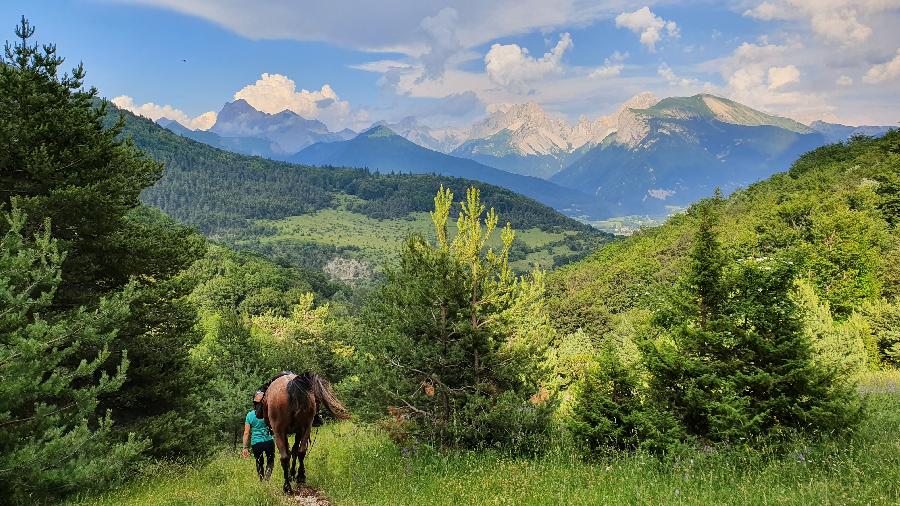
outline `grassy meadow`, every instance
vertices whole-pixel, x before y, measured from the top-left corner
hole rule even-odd
[[[721,451],[711,450],[663,460],[643,454],[613,454],[589,463],[581,459],[565,445],[549,442],[552,449],[538,458],[512,458],[496,451],[440,453],[423,446],[403,448],[392,442],[380,428],[346,423],[326,425],[316,436],[308,461],[308,483],[321,489],[334,504],[361,505],[431,504],[436,505],[485,504],[533,505],[562,504],[898,504],[900,494],[900,373],[867,374],[859,388],[867,398],[869,416],[850,438],[831,438],[816,442],[797,441],[778,451],[750,450],[734,447]],[[224,451],[204,468],[176,467],[153,469],[143,478],[112,494],[76,501],[79,506],[124,505],[262,505],[297,504],[281,495],[279,479],[261,485],[255,478],[252,461],[239,459],[236,451]]]
[[[333,246],[340,248],[359,248],[351,254],[371,264],[376,270],[395,259],[405,239],[414,233],[429,237],[434,237],[434,228],[427,212],[413,213],[404,218],[392,219],[377,219],[344,209],[325,209],[307,215],[293,216],[277,220],[257,220],[258,224],[274,228],[277,233],[259,238],[260,244],[275,243],[283,241],[308,242]],[[557,243],[575,232],[550,232],[535,228],[516,230],[516,235],[531,251],[522,259],[511,262],[513,269],[519,271],[527,271],[536,266],[546,270],[553,267],[555,257],[572,255],[573,251],[565,245]],[[490,245],[496,248],[500,246],[499,234],[493,234]],[[451,222],[448,227],[451,235],[455,233],[456,225]]]

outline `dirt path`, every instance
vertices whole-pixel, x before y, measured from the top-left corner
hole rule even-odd
[[[330,500],[326,497],[322,491],[315,487],[307,485],[300,485],[294,492],[293,498],[299,506],[331,506],[332,504]]]

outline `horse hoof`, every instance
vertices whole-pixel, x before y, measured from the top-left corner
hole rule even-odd
[[[293,491],[290,485],[286,483],[283,488],[283,491],[285,495],[293,495]]]

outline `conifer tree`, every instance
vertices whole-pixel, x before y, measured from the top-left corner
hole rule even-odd
[[[146,447],[146,442],[130,439],[125,443],[114,443],[109,436],[112,421],[108,413],[95,417],[100,396],[114,392],[124,383],[128,360],[122,356],[111,376],[101,370],[110,357],[109,347],[115,338],[117,329],[127,317],[133,290],[130,286],[101,300],[93,311],[80,308],[61,317],[46,311],[52,303],[61,280],[60,266],[65,256],[49,233],[49,226],[44,227],[31,239],[24,235],[25,214],[14,208],[11,213],[0,213],[7,230],[0,239],[0,492],[5,502],[32,503],[57,499],[75,491],[96,490],[122,479],[134,464],[135,456]]]
[[[656,324],[664,337],[644,345],[646,366],[651,376],[650,391],[660,406],[673,412],[689,434],[714,441],[735,441],[779,431],[788,428],[837,430],[850,426],[859,412],[857,399],[848,383],[834,372],[821,368],[814,362],[809,338],[803,331],[797,307],[791,295],[794,285],[794,267],[790,262],[775,258],[749,258],[729,262],[723,255],[717,239],[715,209],[718,199],[702,202],[692,209],[698,223],[689,267],[667,309],[657,312]]]
[[[538,360],[550,338],[550,328],[542,304],[543,283],[540,273],[517,278],[511,271],[507,255],[515,234],[508,224],[501,232],[501,247],[496,251],[487,244],[500,219],[492,209],[485,212],[478,189],[470,188],[459,209],[455,235],[450,239],[447,226],[454,195],[442,187],[435,198],[434,222],[437,242],[432,243],[419,236],[410,237],[402,251],[398,268],[389,270],[387,284],[373,296],[366,313],[362,383],[358,394],[364,398],[372,415],[384,415],[386,407],[414,421],[415,430],[439,443],[472,447],[495,444],[511,444],[520,448],[546,424],[549,402],[533,407],[527,401],[538,389]]]
[[[175,412],[191,393],[196,381],[190,367],[188,351],[200,338],[195,330],[196,312],[185,300],[191,285],[175,276],[205,252],[204,238],[140,206],[139,193],[159,179],[163,167],[120,138],[122,120],[108,129],[104,124],[107,109],[94,88],[85,89],[83,65],[60,75],[62,61],[53,44],[32,44],[35,28],[23,17],[15,32],[17,41],[6,45],[0,66],[0,205],[10,206],[14,202],[27,214],[26,235],[38,229],[47,217],[65,258],[61,265],[62,278],[47,312],[61,318],[76,307],[95,308],[104,297],[120,290],[133,279],[136,283],[127,318],[109,345],[110,360],[102,367],[111,375],[126,351],[132,363],[123,387],[102,397],[101,410],[114,409],[116,421],[142,433],[155,435],[153,449],[164,454],[192,451],[185,441],[199,436],[196,424]],[[177,429],[171,424],[186,424]]]

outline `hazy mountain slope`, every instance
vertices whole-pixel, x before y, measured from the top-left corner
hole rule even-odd
[[[668,98],[647,109],[630,109],[620,117],[616,132],[553,177],[552,181],[573,188],[590,189],[606,209],[617,215],[665,213],[670,206],[684,206],[702,197],[711,195],[716,186],[727,192],[759,180],[786,168],[801,154],[826,142],[822,135],[795,121],[763,113],[729,100],[706,95]]]
[[[317,142],[327,142],[347,139],[347,132],[334,133],[328,130],[327,126],[320,121],[306,119],[289,110],[285,110],[275,114],[265,113],[254,108],[244,100],[240,99],[225,104],[219,113],[215,124],[210,128],[210,132],[226,138],[260,138],[270,141],[270,153],[260,153],[275,158],[282,158],[297,152],[305,147]]]
[[[513,174],[466,159],[456,157],[424,148],[398,135],[381,124],[348,141],[315,144],[305,149],[290,159],[295,162],[312,165],[322,165],[363,167],[382,172],[432,173],[477,180],[500,186],[533,198],[568,215],[591,217],[601,214],[596,201],[589,196],[578,191],[562,187],[539,178]]]
[[[257,156],[273,157],[273,150],[271,141],[256,137],[223,137],[211,131],[192,130],[173,120],[167,121],[157,121],[157,122],[174,133],[209,145],[218,148],[239,153]]]
[[[885,134],[893,128],[899,128],[896,126],[850,126],[820,121],[814,121],[809,125],[812,129],[822,134],[828,142],[838,142],[845,141],[856,135],[863,135],[873,137],[881,136]]]

